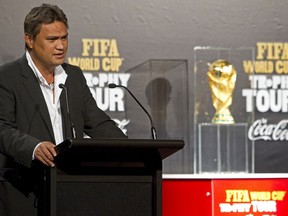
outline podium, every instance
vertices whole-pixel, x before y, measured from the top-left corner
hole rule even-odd
[[[162,160],[184,147],[184,141],[180,140],[117,139],[71,139],[64,142],[55,147],[58,152],[56,159],[56,167],[44,169],[43,178],[41,185],[41,192],[38,201],[38,216],[101,216],[162,216]]]

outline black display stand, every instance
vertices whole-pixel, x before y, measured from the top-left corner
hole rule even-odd
[[[162,191],[162,160],[177,151],[183,148],[185,142],[181,140],[116,139],[115,139],[74,139],[67,140],[57,146],[58,155],[56,159],[56,168],[46,168],[44,171],[44,176],[42,184],[42,196],[40,195],[38,202],[38,216],[112,216],[162,216],[162,199],[161,195]]]

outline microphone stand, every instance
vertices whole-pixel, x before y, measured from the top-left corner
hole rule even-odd
[[[117,85],[113,83],[112,83],[107,86],[110,88],[114,88],[119,87],[123,88],[128,91],[128,92],[134,99],[147,115],[149,118],[151,126],[151,129],[152,139],[156,140],[157,138],[156,128],[154,126],[153,121],[151,116],[148,112],[138,100],[127,87],[121,85]]]

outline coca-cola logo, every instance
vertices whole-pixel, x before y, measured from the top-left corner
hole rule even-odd
[[[264,118],[262,118],[255,121],[254,122],[250,127],[248,132],[248,136],[250,140],[263,140],[268,141],[266,140],[273,141],[281,141],[288,140],[288,130],[287,126],[288,122],[288,119],[284,119],[279,122],[280,123],[274,124],[268,124],[268,120]]]

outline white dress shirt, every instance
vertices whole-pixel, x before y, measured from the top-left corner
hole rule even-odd
[[[64,70],[62,66],[60,65],[55,68],[54,77],[54,83],[50,84],[45,80],[41,73],[35,65],[28,51],[26,51],[26,56],[29,65],[35,74],[39,81],[39,84],[41,88],[43,95],[44,96],[49,113],[53,129],[56,144],[60,143],[64,140],[63,135],[62,121],[61,114],[60,100],[60,96],[62,89],[58,87],[60,83],[61,83],[65,84],[66,78],[67,80],[67,75]],[[33,159],[34,157],[34,152],[33,154]]]

